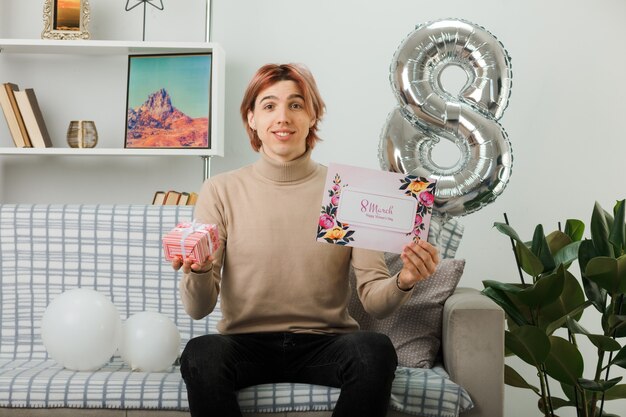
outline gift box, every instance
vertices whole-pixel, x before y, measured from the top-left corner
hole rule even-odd
[[[181,223],[165,235],[162,239],[165,257],[169,261],[182,257],[184,259],[189,258],[193,261],[201,261],[206,259],[209,254],[213,254],[219,247],[219,234],[217,225],[213,224],[204,224],[192,222],[193,223]]]

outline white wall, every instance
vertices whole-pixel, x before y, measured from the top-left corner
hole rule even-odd
[[[391,58],[400,43],[416,24],[444,17],[460,17],[484,26],[499,38],[513,59],[513,88],[509,106],[501,121],[511,140],[514,157],[513,175],[507,189],[494,203],[462,219],[467,230],[458,255],[468,260],[462,285],[482,288],[482,279],[515,281],[517,274],[508,240],[491,227],[505,212],[524,238],[530,239],[534,226],[541,222],[548,231],[572,216],[588,223],[595,200],[611,211],[615,200],[626,198],[623,163],[626,147],[621,125],[625,111],[626,83],[622,80],[626,63],[622,40],[626,38],[626,3],[621,0],[548,0],[451,0],[445,1],[391,0],[367,3],[355,0],[214,0],[214,40],[224,47],[226,54],[226,157],[213,161],[213,173],[238,167],[257,159],[249,149],[237,111],[247,80],[259,66],[267,62],[304,62],[312,69],[329,109],[320,133],[324,139],[313,155],[321,164],[333,161],[375,168],[380,130],[395,101],[388,81]],[[201,183],[201,160],[172,158],[43,158],[5,157],[0,160],[0,201],[10,202],[147,202],[156,189],[197,189]],[[106,146],[122,146],[124,117],[125,79],[119,72],[120,62],[106,65],[97,61],[73,66],[74,58],[68,58],[69,68],[59,71],[59,57],[43,66],[25,57],[19,71],[0,54],[0,82],[11,81],[36,88],[57,146],[64,146],[65,130],[69,119],[95,118]],[[147,40],[204,41],[204,0],[164,1],[165,11],[148,10]],[[141,39],[141,9],[124,12],[125,1],[92,0],[93,39]],[[38,39],[41,29],[41,1],[0,1],[0,37]],[[523,390],[507,388],[506,417],[537,415],[535,397]],[[626,401],[608,403],[604,409],[618,414],[626,407]],[[0,122],[0,146],[10,146],[7,128]],[[72,71],[70,83],[55,83],[63,71]],[[584,325],[599,332],[590,310]],[[524,372],[530,382],[539,384],[531,371]],[[611,377],[625,374],[623,369],[614,368]],[[585,376],[590,376],[594,364],[588,363]],[[593,357],[593,350],[586,347],[585,354]]]

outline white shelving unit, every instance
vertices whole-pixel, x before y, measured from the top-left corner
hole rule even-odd
[[[145,149],[105,148],[99,147],[83,149],[65,147],[43,148],[28,148],[0,147],[0,155],[13,156],[43,155],[82,156],[201,156],[204,160],[204,178],[208,177],[210,173],[210,158],[214,156],[224,156],[224,114],[225,92],[224,84],[225,62],[223,49],[217,43],[203,42],[153,42],[84,40],[77,41],[58,40],[20,39],[0,39],[0,54],[46,54],[88,56],[120,56],[150,54],[212,52],[211,123],[210,149]]]
[[[136,149],[114,148],[71,148],[67,147],[61,148],[16,148],[2,147],[0,150],[0,155],[48,155],[71,156],[139,156],[219,156],[212,150],[208,149]]]
[[[52,40],[30,39],[0,39],[0,52],[7,53],[52,54],[106,55],[120,55],[154,53],[214,52],[219,54],[223,54],[220,46],[214,43],[196,42],[177,42],[123,41],[85,40]]]

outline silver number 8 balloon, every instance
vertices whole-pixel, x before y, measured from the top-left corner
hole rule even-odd
[[[446,19],[426,23],[417,27],[401,44],[395,53],[390,70],[390,82],[400,105],[390,113],[382,132],[379,153],[381,169],[437,179],[434,213],[444,218],[469,214],[492,202],[501,194],[510,178],[512,166],[512,152],[506,132],[498,122],[507,106],[512,82],[510,58],[501,43],[490,33],[483,28],[462,20]],[[439,166],[432,158],[433,149],[441,138],[452,141],[459,149],[461,156],[454,166]],[[443,88],[441,78],[442,71],[452,65],[460,67],[467,76],[467,82],[456,97]]]

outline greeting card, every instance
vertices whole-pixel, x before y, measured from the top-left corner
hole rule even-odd
[[[403,246],[414,240],[427,238],[434,200],[435,181],[427,178],[339,164],[331,163],[328,170],[317,231],[317,240],[321,242],[371,249],[401,254]]]

